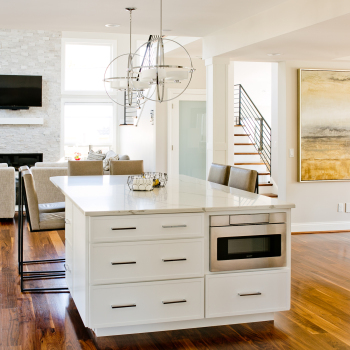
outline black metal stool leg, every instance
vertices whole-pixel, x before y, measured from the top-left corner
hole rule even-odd
[[[65,278],[65,270],[36,271],[23,271],[23,265],[53,263],[65,263],[65,258],[52,259],[32,260],[24,261],[23,252],[24,219],[23,216],[23,205],[27,206],[26,207],[27,216],[28,220],[30,220],[26,198],[25,194],[25,190],[22,178],[21,179],[21,187],[22,185],[21,193],[20,206],[21,204],[18,235],[19,235],[18,240],[19,267],[21,292],[69,292],[68,287],[38,288],[24,288],[24,282],[29,280],[40,279],[50,279]]]

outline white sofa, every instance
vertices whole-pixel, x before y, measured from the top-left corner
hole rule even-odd
[[[15,214],[15,169],[12,167],[8,167],[7,163],[1,163],[0,166],[0,219],[7,218],[13,218]]]

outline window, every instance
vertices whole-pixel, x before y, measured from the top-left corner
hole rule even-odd
[[[116,150],[116,116],[117,108],[106,94],[103,80],[106,68],[112,60],[116,50],[116,41],[112,40],[63,38],[62,41],[62,92],[63,96],[62,105],[62,131],[63,135],[62,140],[62,148],[63,156],[67,159],[73,158],[75,152],[81,153],[82,159],[86,158],[90,148],[95,150],[100,149],[105,152],[111,149]],[[108,76],[112,75],[112,70],[116,69],[115,65],[109,69]]]
[[[113,144],[113,118],[114,110],[112,102],[95,103],[91,102],[75,103],[66,102],[64,105],[64,141],[65,157],[72,157],[76,151],[77,152],[81,153],[82,157],[86,157],[89,150],[89,146],[97,146],[105,151],[111,148]]]
[[[71,43],[67,42],[65,46],[64,83],[64,91],[104,91],[104,85],[103,81],[106,68],[112,59],[112,45],[103,44],[97,44]],[[108,71],[107,76],[111,75]]]

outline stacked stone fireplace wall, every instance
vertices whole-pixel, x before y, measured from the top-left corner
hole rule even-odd
[[[0,125],[0,153],[34,153],[38,152],[44,154],[44,161],[58,161],[60,156],[61,112],[61,32],[45,31],[38,30],[32,31],[0,29],[0,74],[27,75],[41,75],[43,78],[43,84],[42,107],[32,107],[28,110],[20,110],[16,111],[8,110],[0,110],[0,118],[43,118],[45,124],[41,125]]]

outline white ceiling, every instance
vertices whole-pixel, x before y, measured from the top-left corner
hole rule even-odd
[[[235,50],[223,55],[230,57],[231,60],[240,61],[278,61],[301,60],[327,61],[336,60],[345,61],[350,59],[350,22],[350,13],[336,18],[289,33],[267,40]],[[281,53],[281,55],[272,57],[267,53]]]
[[[129,17],[124,8],[132,6],[138,8],[134,13],[134,26],[133,33],[138,34],[159,34],[159,0],[62,0],[58,1],[46,0],[1,0],[0,28],[23,29],[32,29],[67,31],[119,33],[129,33]],[[172,30],[168,35],[195,36],[201,37],[246,18],[261,12],[288,0],[163,0],[163,28]],[[116,23],[122,25],[117,28],[105,28],[106,23]]]
[[[192,42],[184,46],[192,58],[202,58],[202,39],[198,39],[198,40]],[[176,58],[186,58],[188,57],[186,53],[181,47],[178,48],[167,53],[167,57]]]

